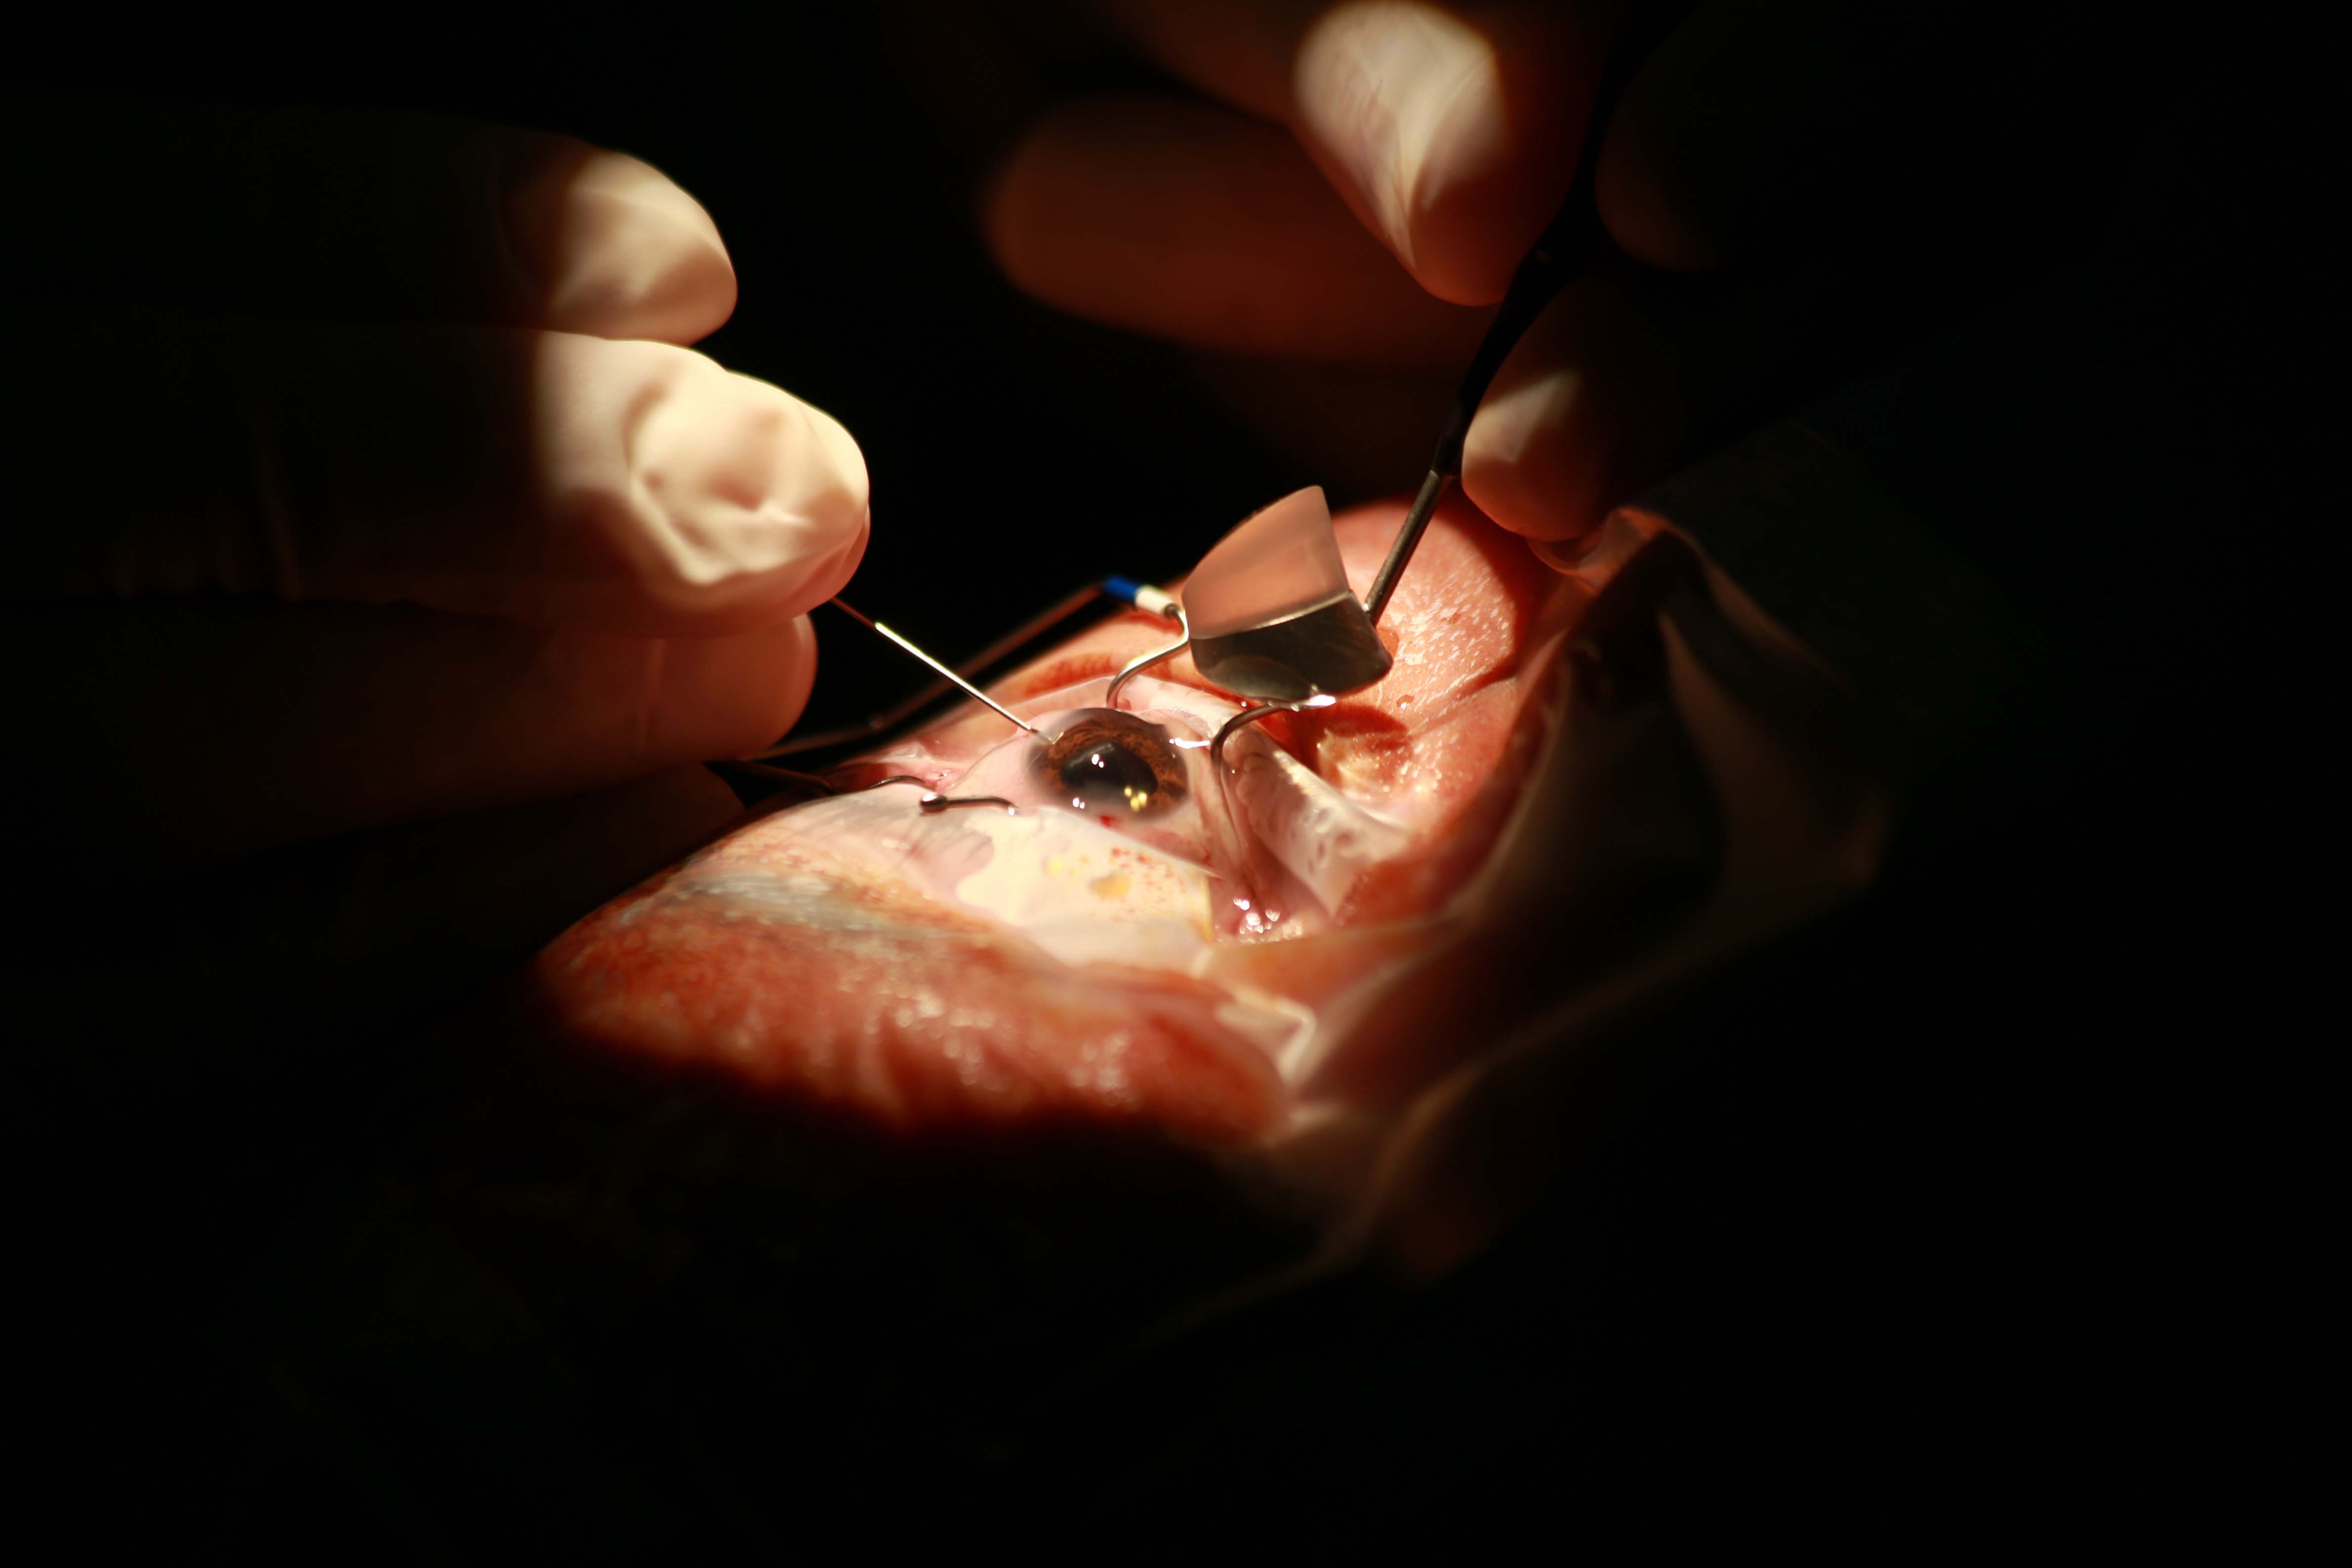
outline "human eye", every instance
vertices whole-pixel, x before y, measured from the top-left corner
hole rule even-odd
[[[1160,816],[1181,805],[1190,792],[1184,764],[1167,729],[1133,714],[1107,709],[1079,710],[1050,742],[1035,748],[1030,767],[1048,797],[1089,816],[1138,818]]]

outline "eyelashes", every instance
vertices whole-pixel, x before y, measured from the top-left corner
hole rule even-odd
[[[1044,747],[1034,764],[1046,789],[1082,811],[1142,816],[1155,815],[1183,801],[1188,790],[1184,769],[1164,729],[1121,710],[1087,710]]]

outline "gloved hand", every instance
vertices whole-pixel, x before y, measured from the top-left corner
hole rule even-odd
[[[1130,96],[1066,104],[1041,117],[998,172],[985,202],[987,236],[1007,276],[1048,304],[1210,351],[1212,375],[1304,459],[1335,468],[1351,432],[1402,453],[1367,470],[1380,483],[1408,486],[1495,300],[1561,199],[1588,136],[1601,136],[1597,206],[1619,257],[1570,285],[1531,329],[1495,382],[1467,439],[1464,489],[1489,517],[1537,541],[1578,536],[1616,502],[1757,416],[1960,311],[2050,240],[2052,203],[2095,218],[2071,173],[2084,146],[2071,132],[2101,120],[2102,72],[2069,75],[2072,43],[2058,18],[2035,17],[2030,47],[1976,9],[1864,6],[1851,0],[1091,0],[1080,8],[1205,99]],[[1603,60],[1636,20],[1657,43],[1604,126],[1589,123]]]
[[[684,348],[730,314],[736,281],[716,228],[698,203],[646,163],[563,137],[412,116],[252,111],[13,99],[0,117],[21,172],[1,270],[19,305],[5,449],[14,526],[0,574],[15,689],[10,794],[35,861],[89,887],[142,879],[363,829],[369,883],[324,921],[348,954],[401,919],[536,930],[667,858],[735,810],[730,793],[693,763],[753,752],[781,734],[804,705],[816,655],[805,612],[845,584],[866,542],[867,479],[856,445],[827,415]],[[301,883],[331,902],[344,862],[308,850]],[[400,826],[496,808],[492,827]],[[306,896],[277,900],[298,927]]]

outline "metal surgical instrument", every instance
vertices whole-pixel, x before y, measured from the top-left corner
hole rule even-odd
[[[877,740],[911,720],[950,689],[965,692],[1028,733],[1047,741],[1053,739],[990,698],[973,680],[1100,599],[1128,605],[1183,624],[1183,613],[1173,595],[1150,584],[1117,575],[1078,590],[954,669],[890,626],[872,619],[837,597],[831,604],[881,635],[936,673],[940,679],[905,700],[854,726],[789,737],[751,759],[728,761],[716,764],[742,777],[826,795],[842,793],[833,782],[818,774],[775,766],[772,760],[837,749]],[[904,783],[925,786],[921,808],[929,814],[965,805],[991,805],[1014,810],[1014,804],[996,796],[946,796],[934,792],[919,777],[902,774],[881,779],[865,788]],[[1111,694],[1133,673],[1184,649],[1181,640],[1135,661],[1112,682]]]
[[[1211,760],[1220,778],[1227,771],[1224,762],[1224,748],[1229,738],[1244,727],[1279,712],[1297,712],[1328,707],[1337,700],[1326,693],[1297,702],[1279,702],[1254,705],[1236,713],[1219,728],[1210,743]]]
[[[1314,695],[1344,695],[1377,682],[1386,675],[1391,661],[1374,629],[1447,489],[1460,479],[1466,433],[1496,374],[1524,333],[1570,278],[1587,269],[1604,246],[1604,235],[1595,197],[1598,164],[1610,118],[1631,77],[1686,8],[1664,4],[1643,11],[1612,49],[1601,77],[1579,162],[1561,205],[1519,266],[1454,395],[1421,486],[1361,605],[1346,597],[1194,644],[1194,662],[1203,675],[1237,694],[1265,703],[1291,704]]]
[[[952,689],[971,691],[971,682],[1024,650],[1048,633],[1104,599],[1165,615],[1176,601],[1162,590],[1116,575],[1076,590],[954,668],[942,670],[939,661],[919,652],[926,667],[940,672],[940,677],[889,708],[849,726],[792,734],[759,753],[755,761],[764,763],[821,752],[830,752],[879,740],[923,712],[935,700]],[[905,638],[893,632],[891,640],[905,647]]]
[[[1000,807],[1009,815],[1017,815],[1018,807],[1014,802],[1005,797],[993,795],[950,796],[941,794],[919,776],[908,774],[885,776],[864,787],[868,790],[901,784],[916,785],[925,791],[918,800],[919,809],[927,815],[934,815],[954,808],[983,805]]]
[[[866,616],[837,596],[828,602],[908,652],[939,675],[1017,727],[1033,734],[1040,733],[1035,728],[989,697],[977,686],[890,627]]]
[[[1136,607],[1162,616],[1176,622],[1181,634],[1177,641],[1164,648],[1140,655],[1114,675],[1105,692],[1103,707],[1117,710],[1119,692],[1132,679],[1152,666],[1181,653],[1192,642],[1190,626],[1180,601],[1161,589],[1115,577],[1107,583],[1106,591],[1129,599]]]
[[[1360,690],[1386,677],[1391,659],[1376,626],[1446,489],[1459,479],[1467,430],[1496,372],[1520,337],[1571,274],[1584,268],[1599,242],[1599,220],[1591,195],[1591,169],[1598,154],[1589,145],[1569,199],[1522,264],[1455,394],[1421,486],[1364,600],[1357,602],[1341,577],[1328,596],[1303,608],[1286,607],[1271,620],[1231,626],[1192,640],[1193,661],[1205,679],[1254,702],[1281,706]]]

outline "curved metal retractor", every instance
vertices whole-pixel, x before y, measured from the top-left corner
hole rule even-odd
[[[1336,700],[1326,693],[1301,701],[1258,704],[1243,710],[1221,726],[1211,742],[1210,749],[1213,764],[1220,777],[1227,772],[1223,758],[1223,751],[1228,739],[1243,726],[1255,722],[1276,712],[1294,712],[1316,710],[1331,706]]]
[[[1191,643],[1189,626],[1181,605],[1171,604],[1162,614],[1175,621],[1183,634],[1176,643],[1165,648],[1142,655],[1129,663],[1114,677],[1106,690],[1103,707],[1113,710],[1118,710],[1118,694],[1126,684],[1147,668],[1181,653]]]
[[[887,776],[863,787],[868,790],[898,784],[913,784],[925,791],[917,803],[924,814],[935,815],[953,808],[985,805],[1001,807],[1010,814],[1017,814],[1017,805],[1005,797],[992,795],[947,796],[932,789],[928,781],[915,775],[901,774]]]

